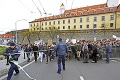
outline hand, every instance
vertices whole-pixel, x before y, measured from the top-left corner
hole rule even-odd
[[[8,53],[7,56],[10,56],[10,53]]]
[[[13,58],[10,58],[10,61],[13,61]]]

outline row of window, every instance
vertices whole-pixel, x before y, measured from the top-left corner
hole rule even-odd
[[[71,26],[68,26],[67,28],[64,26],[62,26],[62,29],[71,29]],[[101,24],[101,27],[105,28],[103,27],[109,27],[105,24]],[[97,28],[97,24],[93,24],[93,28]],[[110,23],[110,27],[113,27],[114,25],[114,23]],[[90,28],[90,25],[88,24],[87,23],[86,28]],[[80,25],[79,27],[80,29],[83,28],[83,25]],[[73,28],[74,29],[76,29],[77,28],[75,24]],[[48,28],[46,26],[45,30],[47,30]],[[58,29],[60,29],[60,26],[58,26]],[[49,29],[50,31],[51,27],[49,27]],[[42,30],[44,30],[43,27]],[[55,28],[55,27],[54,26],[54,28]]]
[[[48,22],[46,22],[44,23],[46,24],[42,23],[42,26],[46,25],[44,26],[50,25],[53,23],[51,22],[50,21],[48,25]],[[110,15],[110,20],[114,20],[114,15]],[[105,21],[105,16],[101,16],[101,21]],[[86,19],[86,22],[89,22],[90,20],[90,18],[88,16]],[[97,21],[97,17],[94,17],[93,21],[96,22]],[[82,19],[81,17],[79,22],[83,22],[83,17]],[[72,23],[71,22],[69,18],[68,20],[68,24]],[[66,23],[64,19],[62,22],[64,25]],[[35,26],[39,26],[38,23],[35,25],[34,23],[34,27]],[[74,21],[75,24],[77,22],[75,18]],[[53,22],[54,26],[56,23],[54,20]],[[60,20],[59,19],[58,24],[60,24]],[[31,26],[32,28],[32,23]]]

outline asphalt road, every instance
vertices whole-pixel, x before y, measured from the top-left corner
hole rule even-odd
[[[106,62],[102,60],[103,61],[98,61],[98,63],[91,63],[91,61],[88,63],[84,63],[81,61],[73,60],[69,60],[71,61],[66,61],[66,69],[64,72],[63,69],[61,74],[57,74],[57,64],[56,60],[55,62],[52,61],[47,64],[46,65],[45,61],[42,63],[39,62],[39,61],[36,63],[34,62],[28,66],[24,68],[24,70],[37,80],[120,80],[120,62],[112,61],[108,64],[104,63]],[[24,72],[20,70],[20,74],[16,76],[13,76],[11,80],[31,80],[23,73]],[[81,78],[80,77],[80,76],[84,78],[83,79]],[[6,80],[5,78],[4,80]]]

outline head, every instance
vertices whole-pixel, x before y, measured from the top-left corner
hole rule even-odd
[[[62,40],[62,38],[59,38],[60,43]]]
[[[11,42],[10,45],[11,48],[13,48],[17,45],[13,42]]]

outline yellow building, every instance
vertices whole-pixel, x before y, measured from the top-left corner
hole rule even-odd
[[[74,9],[70,10],[65,10],[65,7],[63,3],[62,4],[60,7],[60,13],[59,15],[55,15],[47,17],[36,19],[33,21],[29,22],[29,30],[32,31],[47,31],[51,29],[51,27],[54,27],[59,30],[64,31],[75,30],[73,31],[78,30],[89,30],[93,29],[97,30],[104,29],[116,29],[120,28],[120,5],[116,6],[109,7],[107,4],[108,3],[96,5],[84,7]]]

